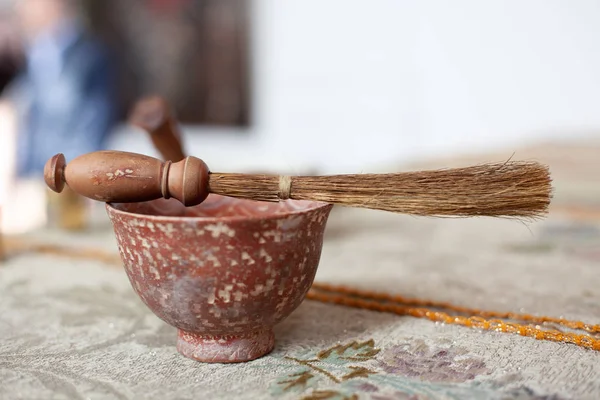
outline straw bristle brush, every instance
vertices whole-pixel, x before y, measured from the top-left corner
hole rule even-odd
[[[400,173],[315,176],[285,176],[257,174],[213,173],[203,161],[194,157],[188,157],[176,163],[133,153],[113,151],[100,151],[79,156],[67,165],[63,154],[58,154],[48,161],[45,170],[45,181],[52,190],[60,192],[65,184],[81,195],[98,201],[118,203],[148,201],[160,198],[176,198],[186,206],[199,205],[210,193],[239,198],[263,201],[277,201],[290,199],[319,201],[346,206],[366,208],[423,216],[478,216],[536,218],[545,215],[551,200],[552,186],[548,168],[536,162],[510,162],[451,169]]]

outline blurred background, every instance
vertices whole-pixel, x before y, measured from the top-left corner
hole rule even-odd
[[[402,166],[454,157],[494,154],[498,159],[536,157],[543,159],[550,142],[561,148],[582,142],[588,159],[597,159],[600,153],[588,143],[600,142],[600,2],[594,0],[460,1],[349,0],[0,0],[0,207],[4,232],[24,232],[49,223],[48,194],[40,177],[45,162],[58,151],[70,158],[106,147],[159,156],[145,133],[126,125],[126,117],[137,98],[157,93],[174,106],[188,153],[203,158],[214,171],[269,171],[285,173],[350,173],[398,170]],[[581,158],[577,153],[566,151],[555,157],[568,164]],[[519,152],[539,145],[542,150]]]

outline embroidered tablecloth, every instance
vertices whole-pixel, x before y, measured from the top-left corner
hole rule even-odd
[[[276,329],[277,346],[270,355],[249,363],[228,365],[199,363],[180,356],[175,349],[176,331],[153,315],[135,295],[122,268],[97,261],[25,253],[10,258],[0,266],[0,399],[377,399],[600,399],[600,352],[569,344],[543,341],[517,335],[435,323],[428,320],[326,304],[307,300]],[[533,223],[488,219],[434,219],[409,217],[365,210],[334,209],[329,222],[317,281],[438,301],[482,309],[552,316],[600,324],[600,219],[600,198],[594,194],[600,187],[597,174],[599,163],[587,148],[579,149],[590,157],[560,156],[551,148],[541,153],[551,165],[556,181],[556,201],[549,219]],[[78,235],[56,232],[36,232],[28,240],[78,248],[95,247],[116,254],[116,247],[109,226],[91,233]],[[588,172],[594,166],[597,175]]]

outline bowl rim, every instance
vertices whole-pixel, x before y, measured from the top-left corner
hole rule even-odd
[[[184,222],[204,222],[208,223],[231,222],[256,222],[260,221],[281,219],[296,215],[301,215],[327,208],[332,209],[334,204],[319,201],[307,200],[291,200],[295,202],[309,204],[308,207],[296,210],[292,210],[270,214],[259,216],[236,216],[214,217],[188,216],[169,216],[144,214],[120,210],[112,203],[106,202],[105,207],[109,215],[114,214],[120,215],[125,217],[149,220],[155,222],[165,223]],[[270,203],[268,202],[257,202],[258,203]],[[116,203],[119,204],[127,204],[125,203]],[[142,202],[134,202],[133,204]],[[251,200],[243,200],[246,201],[253,201]]]

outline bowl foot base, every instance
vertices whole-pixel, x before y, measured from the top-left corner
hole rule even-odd
[[[214,363],[232,363],[250,361],[258,358],[267,354],[273,350],[275,341],[273,330],[270,328],[264,330],[236,335],[204,335],[178,330],[177,351],[187,357],[201,362]]]

